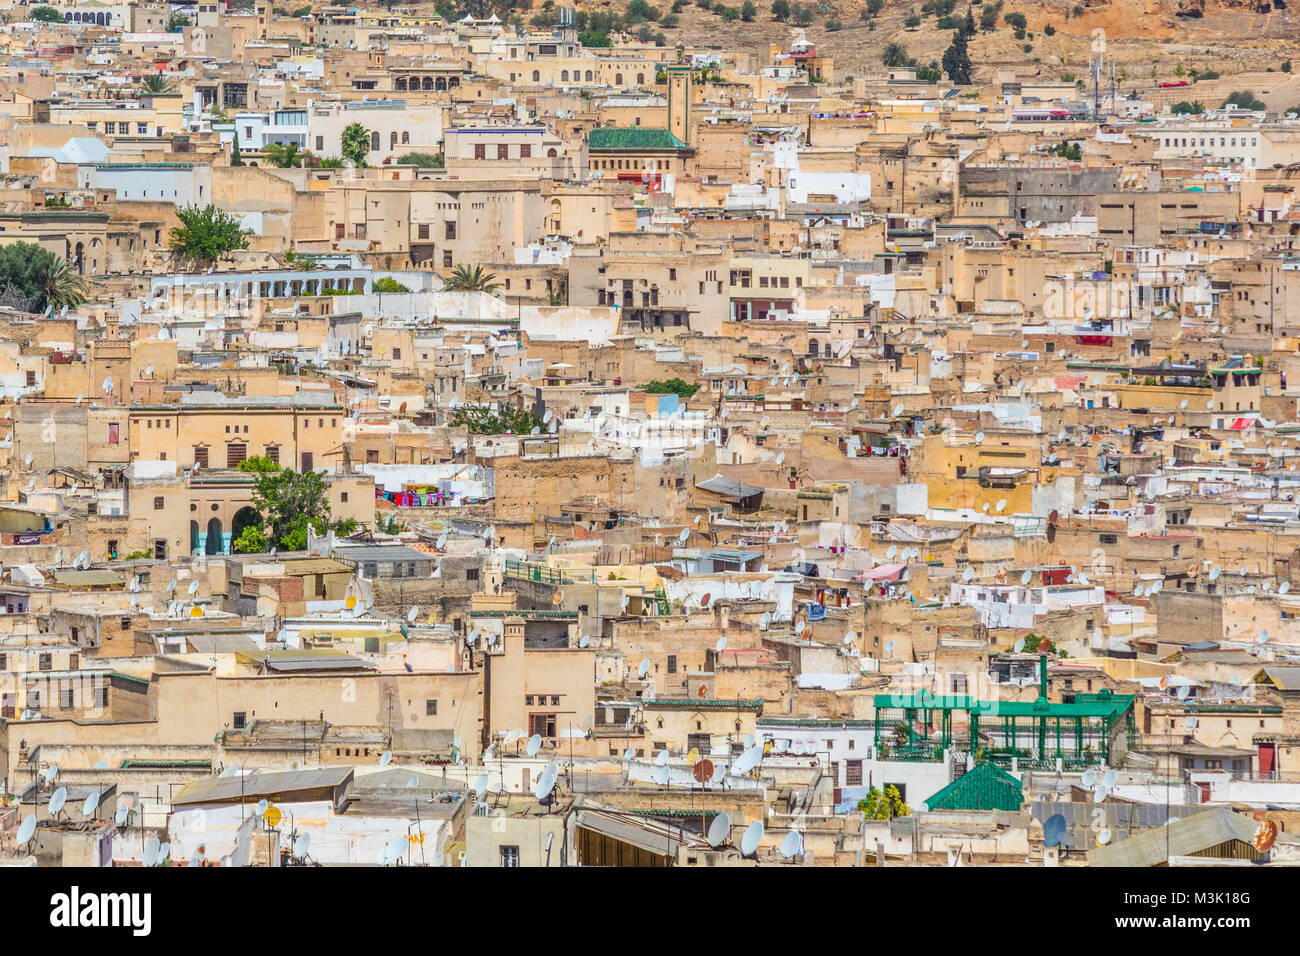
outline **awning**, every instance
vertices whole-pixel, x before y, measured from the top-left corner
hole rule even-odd
[[[1238,418],[1229,426],[1231,429],[1240,430],[1248,428],[1253,424],[1255,420],[1251,418]]]
[[[897,580],[906,566],[902,564],[888,564],[878,566],[865,572],[857,580],[864,581],[890,581]]]
[[[764,489],[760,486],[749,485],[717,474],[713,477],[696,485],[697,488],[713,493],[725,498],[740,499],[749,498],[763,493]]]

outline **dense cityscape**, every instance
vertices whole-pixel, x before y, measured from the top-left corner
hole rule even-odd
[[[0,863],[7,867],[1277,867],[1300,863],[1300,442],[1300,72],[1299,34],[1281,2],[900,3],[504,2],[275,7],[261,0],[73,1],[0,8],[0,726]]]

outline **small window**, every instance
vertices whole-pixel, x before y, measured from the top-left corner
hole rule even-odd
[[[156,496],[153,500],[153,504],[154,510],[164,510],[164,497],[160,496]]]
[[[438,712],[438,703],[437,699],[426,699],[426,716],[436,716]]]
[[[235,712],[233,716],[233,727],[237,730],[241,730],[245,728],[246,724],[246,712]]]
[[[861,786],[863,782],[863,762],[860,760],[847,760],[845,763],[845,786]]]
[[[500,865],[504,868],[518,868],[520,865],[520,851],[518,845],[502,845],[500,848]]]

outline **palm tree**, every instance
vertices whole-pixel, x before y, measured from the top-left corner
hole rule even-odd
[[[344,129],[341,139],[341,152],[344,158],[352,161],[355,166],[362,167],[366,165],[365,161],[371,145],[371,135],[360,122],[351,124]]]
[[[172,81],[160,72],[154,74],[141,77],[140,82],[141,88],[145,91],[156,94],[163,94],[172,92],[174,87]]]
[[[909,58],[906,50],[904,46],[896,42],[890,42],[884,49],[881,56],[882,63],[887,67],[894,68],[905,66],[908,62]]]
[[[494,282],[496,278],[495,274],[488,272],[480,264],[472,267],[463,264],[455,267],[452,274],[444,281],[443,291],[482,292],[493,294],[501,287]]]
[[[43,289],[46,307],[57,309],[65,307],[75,307],[87,301],[88,295],[86,284],[76,267],[71,261],[61,258],[53,258],[43,276]]]
[[[272,143],[264,147],[264,152],[273,165],[280,168],[286,168],[301,167],[308,154],[296,143],[283,144],[277,143]]]

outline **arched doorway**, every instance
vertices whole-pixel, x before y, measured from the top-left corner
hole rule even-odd
[[[228,545],[224,539],[221,519],[214,517],[208,522],[204,553],[208,555],[214,555],[228,552]]]
[[[235,513],[232,522],[231,532],[232,536],[232,542],[239,539],[245,529],[250,526],[261,527],[261,515],[252,506],[246,506]]]
[[[202,553],[202,547],[200,540],[199,526],[197,521],[192,520],[190,523],[190,551],[191,555],[196,555]]]

